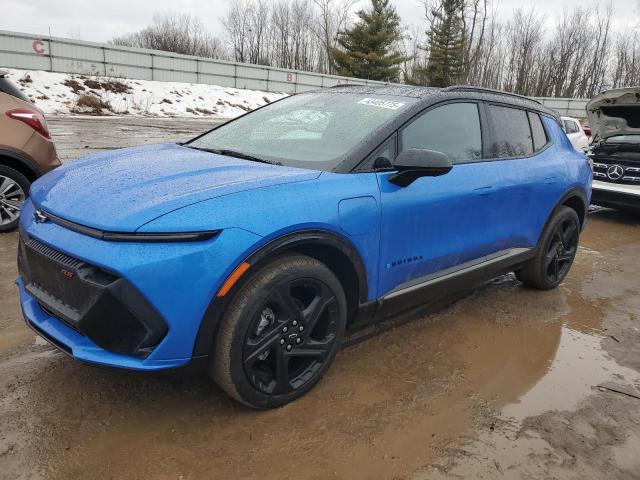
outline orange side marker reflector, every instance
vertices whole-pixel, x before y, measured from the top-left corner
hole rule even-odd
[[[234,270],[224,283],[218,292],[216,297],[224,297],[230,290],[237,281],[246,271],[250,267],[250,263],[244,262]]]

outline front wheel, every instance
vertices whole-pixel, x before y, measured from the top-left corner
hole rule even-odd
[[[308,392],[319,380],[329,367],[338,350],[345,331],[347,312],[345,294],[339,281],[325,265],[314,259],[300,255],[287,255],[276,260],[261,269],[241,288],[232,301],[223,319],[211,356],[210,375],[230,396],[251,407],[263,409],[281,406]]]
[[[562,282],[568,273],[576,255],[579,241],[580,223],[578,216],[574,210],[568,207],[561,207],[549,223],[541,239],[536,256],[525,264],[522,269],[516,272],[516,277],[526,285],[541,290],[546,290],[554,288]]]

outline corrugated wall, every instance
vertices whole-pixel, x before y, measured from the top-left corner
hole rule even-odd
[[[547,108],[557,111],[563,116],[573,117],[582,119],[586,118],[586,106],[589,100],[585,99],[560,98],[546,97],[540,97],[535,99],[539,101]]]
[[[200,83],[247,89],[294,93],[346,83],[368,85],[385,83],[332,75],[328,75],[196,57],[152,50],[122,47],[54,37],[50,38],[27,34],[0,30],[0,67],[30,70],[43,70],[64,73],[86,74],[172,82]],[[544,105],[557,111],[562,115],[584,118],[587,99],[539,98]]]
[[[332,86],[343,83],[360,84],[385,84],[380,82],[269,67],[249,64],[230,62],[144,49],[122,47],[53,37],[49,38],[15,32],[0,31],[0,66],[21,69],[110,76],[144,80],[212,84],[237,88],[292,93]]]

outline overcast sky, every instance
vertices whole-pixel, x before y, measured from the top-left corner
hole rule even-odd
[[[227,0],[109,0],[100,2],[88,0],[0,0],[2,4],[0,18],[0,29],[47,35],[50,27],[52,36],[71,37],[100,42],[108,40],[115,36],[134,31],[144,27],[150,23],[155,12],[174,11],[188,13],[199,16],[212,32],[218,35],[222,35],[220,17],[226,9]],[[514,9],[520,6],[527,8],[534,4],[537,11],[544,13],[550,26],[556,18],[565,9],[571,9],[578,5],[594,7],[599,4],[603,10],[609,1],[583,0],[538,0],[534,2],[525,2],[514,0],[493,0],[494,6],[498,1],[498,15],[505,18],[510,16]],[[640,0],[613,0],[615,17],[613,31],[636,26],[640,23]],[[421,0],[392,0],[405,24],[420,24],[425,15]],[[369,1],[361,0],[359,4],[366,5]]]

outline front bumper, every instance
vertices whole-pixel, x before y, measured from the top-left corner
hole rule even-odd
[[[26,324],[38,334],[62,351],[78,360],[88,363],[121,368],[144,371],[153,371],[180,367],[186,364],[190,359],[172,359],[168,360],[156,359],[144,359],[111,352],[95,344],[92,340],[69,327],[57,318],[44,311],[37,300],[27,292],[21,278],[15,282],[18,286],[22,311]]]
[[[625,209],[636,210],[640,211],[640,186],[619,184],[594,180],[592,186],[592,196],[591,203],[597,205],[605,207]]]
[[[75,232],[50,222],[35,223],[33,205],[30,200],[25,203],[21,217],[21,230],[23,235],[50,249],[59,269],[53,273],[36,268],[35,276],[23,264],[21,276],[17,281],[24,318],[28,325],[53,344],[78,360],[95,364],[145,371],[183,367],[193,359],[196,340],[203,317],[221,284],[236,266],[234,262],[245,257],[261,237],[240,229],[228,228],[211,240],[188,243],[140,243],[104,241]],[[86,287],[80,283],[68,282],[61,275],[71,274],[86,279],[87,266],[108,273],[112,277],[97,282],[95,277],[89,276],[90,282],[105,284],[96,289]],[[152,327],[141,334],[126,315],[130,312],[135,320],[148,319],[140,322]],[[46,297],[46,292],[57,289],[59,299]],[[77,270],[68,267],[69,260],[78,261]],[[144,337],[151,340],[145,346]],[[151,323],[147,321],[150,317],[156,318]],[[54,282],[66,283],[62,287]]]

